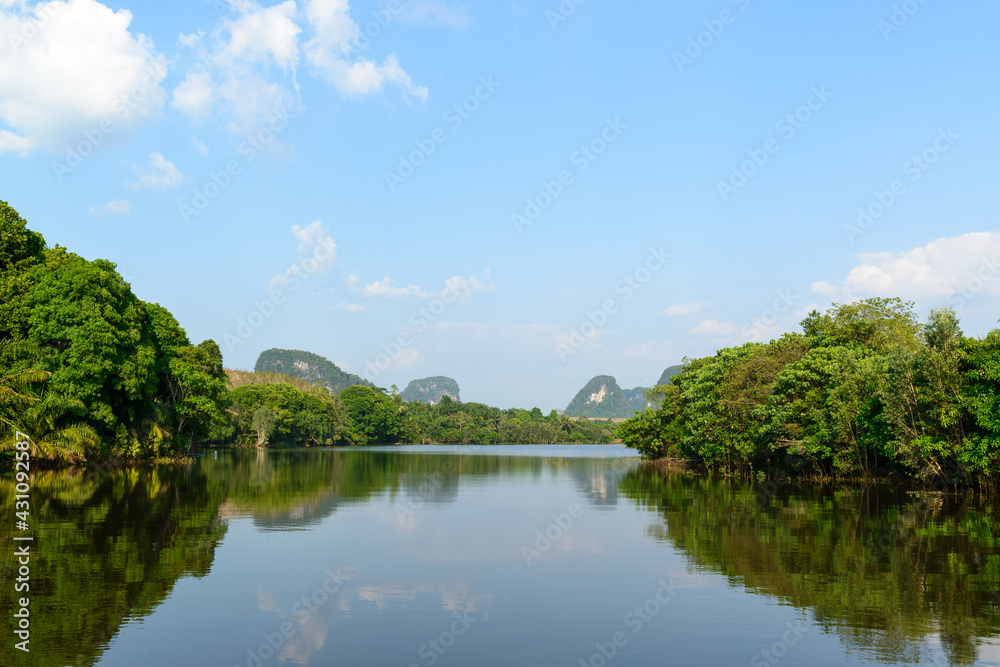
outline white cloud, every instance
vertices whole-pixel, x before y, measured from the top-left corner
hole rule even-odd
[[[907,297],[926,295],[944,295],[950,293],[961,280],[980,266],[985,258],[994,258],[1000,251],[1000,233],[969,233],[958,237],[937,239],[925,246],[894,255],[858,256],[863,263],[851,270],[845,282],[846,287],[858,293],[890,294]]]
[[[846,296],[897,296],[909,299],[922,299],[946,296],[981,273],[993,275],[997,274],[996,262],[1000,252],[1000,232],[982,232],[937,239],[924,246],[898,253],[879,253],[858,255],[859,264],[852,269],[846,277],[842,293]],[[823,294],[836,294],[838,289],[825,283],[818,283],[813,286],[814,291]],[[1000,281],[985,282],[991,294],[1000,292]]]
[[[353,44],[360,28],[351,18],[348,0],[305,0],[301,13],[294,0],[287,0],[271,7],[263,7],[253,0],[228,0],[231,16],[209,35],[180,35],[177,43],[192,50],[196,61],[173,93],[172,105],[198,122],[215,115],[226,120],[230,131],[242,134],[255,130],[278,114],[284,115],[301,107],[297,75],[298,65],[303,52],[314,70],[346,97],[380,93],[389,85],[397,85],[411,99],[426,100],[428,89],[415,85],[394,54],[387,56],[381,64],[360,56]],[[308,42],[303,34],[303,25],[309,25]]]
[[[282,274],[273,276],[269,284],[269,289],[286,286],[292,283],[299,284],[292,279],[296,277],[300,281],[312,276],[327,274],[336,263],[337,257],[337,246],[335,241],[323,227],[321,221],[317,220],[304,227],[293,225],[291,229],[292,233],[299,242],[296,250],[301,258]]]
[[[362,294],[367,297],[379,297],[400,298],[410,296],[414,296],[422,298],[431,298],[436,295],[432,292],[426,292],[416,285],[411,285],[404,287],[395,287],[391,285],[391,279],[387,277],[381,280],[377,280],[363,288]]]
[[[439,292],[427,291],[417,285],[411,284],[404,287],[393,286],[391,278],[386,277],[381,280],[377,280],[365,286],[362,290],[362,294],[367,297],[377,297],[400,298],[412,296],[427,299],[438,297],[445,298],[448,303],[464,303],[468,301],[471,294],[475,292],[491,292],[495,288],[495,284],[483,282],[474,274],[469,277],[457,275],[446,279],[444,288]],[[355,275],[350,275],[348,279],[348,284],[353,287],[359,278]],[[491,271],[487,269],[483,274],[488,281]]]
[[[735,334],[739,331],[739,327],[735,324],[722,322],[712,319],[702,320],[702,322],[690,331],[690,335],[711,336],[730,336]]]
[[[318,220],[314,220],[303,228],[292,224],[292,232],[299,241],[298,254],[312,256],[317,264],[316,273],[326,273],[337,261],[337,244],[323,227],[323,223]]]
[[[495,285],[491,283],[485,283],[479,280],[474,273],[471,277],[459,276],[452,276],[445,281],[445,288],[442,290],[441,295],[454,295],[456,302],[461,303],[467,302],[471,293],[476,292],[491,292],[495,289]],[[484,274],[486,280],[490,278],[490,272],[488,268]]]
[[[186,77],[174,90],[171,106],[187,114],[197,121],[203,120],[211,116],[214,103],[215,86],[210,73],[202,71],[189,73]]]
[[[194,136],[192,136],[191,141],[193,147],[204,157],[208,157],[210,152],[208,147]]]
[[[162,190],[179,185],[183,180],[182,175],[174,164],[159,153],[155,152],[149,154],[149,165],[145,169],[133,164],[132,168],[138,175],[138,181],[125,183],[130,189],[137,190],[141,188]]]
[[[461,3],[448,3],[443,0],[411,0],[403,5],[398,15],[398,19],[403,22],[425,24],[425,25],[442,24],[454,28],[463,28],[472,24],[472,17],[467,4]]]
[[[755,320],[744,326],[739,339],[742,342],[766,342],[777,338],[786,331],[793,328],[801,321],[802,317],[792,318],[785,317],[781,321],[763,316]]]
[[[251,0],[228,0],[232,18],[224,19],[221,26],[209,35],[180,35],[178,42],[194,51],[195,63],[184,79],[174,90],[171,105],[199,122],[216,114],[225,119],[230,131],[237,133],[252,132],[280,112],[285,113],[300,106],[296,71],[300,56],[299,39],[301,28],[296,22],[297,6],[293,0],[287,0],[271,7],[262,7]],[[292,90],[278,80],[279,74],[281,79],[291,79]]]
[[[411,77],[400,67],[398,58],[393,52],[380,65],[370,59],[351,62],[342,59],[331,50],[323,47],[317,47],[307,51],[308,59],[340,93],[348,97],[368,95],[382,92],[386,83],[397,84],[411,97],[424,102],[428,95],[428,89],[414,84]]]
[[[811,286],[811,293],[820,294],[826,296],[835,296],[841,293],[840,289],[824,281],[816,281]]]
[[[0,130],[0,152],[15,151],[24,154],[37,150],[60,151],[70,142],[82,139],[81,132],[88,131],[102,139],[107,130],[97,132],[101,122],[114,124],[118,128],[138,122],[162,109],[167,93],[158,85],[167,74],[164,56],[155,53],[152,41],[143,34],[133,34],[128,30],[133,15],[126,9],[115,11],[95,0],[59,0],[29,5],[25,3],[0,2],[0,34],[5,36],[0,42],[0,122],[8,127]]]
[[[98,206],[92,206],[89,210],[92,217],[101,217],[104,213],[119,215],[127,214],[131,212],[131,203],[125,200],[111,200],[105,204]]]
[[[636,345],[627,346],[623,352],[623,356],[628,359],[633,359],[643,361],[655,361],[661,363],[675,363],[682,356],[678,351],[678,344],[674,341],[648,340]]]
[[[264,8],[255,3],[246,1],[239,3],[244,12],[234,21],[228,23],[229,42],[219,56],[224,64],[231,65],[237,62],[267,64],[274,63],[280,67],[294,72],[299,58],[298,36],[301,30],[294,18],[298,11],[294,0],[287,0],[275,6]]]
[[[680,316],[696,314],[709,305],[707,302],[697,302],[699,303],[681,304],[672,305],[666,308],[662,315],[671,317],[676,316]]]
[[[306,46],[307,51],[323,47],[344,54],[350,51],[352,42],[360,33],[359,27],[350,17],[348,0],[308,0],[305,10],[307,19],[313,30],[314,36]]]
[[[190,34],[180,34],[177,41],[179,46],[190,48],[194,48],[199,46],[204,35],[203,31],[199,30],[198,33]]]
[[[409,368],[415,366],[423,360],[422,354],[414,347],[402,348],[391,360],[389,367],[395,369]]]
[[[354,313],[355,312],[360,312],[365,310],[365,306],[358,304],[349,304],[345,302],[341,302],[336,308],[342,311]]]
[[[379,93],[383,91],[386,84],[394,84],[400,87],[408,97],[425,101],[428,94],[427,88],[415,85],[410,75],[401,68],[397,56],[392,52],[381,64],[351,54],[354,39],[359,33],[359,26],[350,18],[348,0],[307,0],[306,15],[312,30],[311,39],[303,46],[309,63],[343,95],[350,97]]]
[[[554,335],[552,339],[555,351],[563,350],[563,355],[572,354],[587,346],[592,344],[602,337],[606,336],[610,331],[604,329],[588,328],[584,331],[573,330],[567,333],[559,333]]]

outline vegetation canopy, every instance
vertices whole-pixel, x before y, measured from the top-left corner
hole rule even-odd
[[[862,477],[900,475],[924,480],[981,481],[996,474],[1000,460],[1000,404],[996,395],[1000,378],[1000,330],[980,339],[964,337],[952,308],[933,310],[922,327],[913,312],[913,304],[894,298],[878,298],[834,306],[827,313],[811,312],[802,323],[803,331],[765,344],[753,343],[721,350],[711,357],[686,361],[681,373],[671,378],[670,384],[657,388],[663,403],[623,423],[616,433],[629,446],[652,458],[677,457],[693,460],[712,470],[750,472],[789,466],[820,475]]]

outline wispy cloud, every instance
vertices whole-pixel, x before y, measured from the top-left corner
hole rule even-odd
[[[374,298],[378,297],[395,298],[415,297],[425,299],[430,299],[447,295],[452,302],[462,303],[468,300],[471,294],[475,292],[490,292],[495,289],[495,285],[484,281],[490,279],[490,270],[486,269],[483,281],[475,273],[471,276],[457,275],[446,279],[444,288],[440,291],[432,291],[423,289],[419,285],[411,284],[404,286],[396,286],[392,284],[392,279],[388,277],[372,282],[360,290],[365,297]],[[350,275],[347,280],[350,286],[356,285],[359,279],[357,275]]]
[[[138,180],[134,182],[126,182],[126,186],[133,190],[146,189],[162,190],[179,185],[183,182],[183,177],[173,162],[165,158],[161,153],[153,152],[148,156],[148,165],[142,167],[133,164],[132,169],[138,176]]]
[[[705,319],[690,331],[690,335],[703,336],[730,336],[735,334],[739,331],[739,327],[735,324],[723,322],[712,319]]]
[[[333,308],[341,311],[353,313],[360,312],[365,310],[365,306],[358,304],[351,304],[343,302]]]
[[[208,157],[210,152],[208,146],[199,140],[196,136],[192,136],[191,141],[192,145],[198,152],[198,153],[204,157]]]
[[[399,20],[403,22],[424,24],[429,25],[440,24],[455,28],[464,28],[470,26],[473,21],[469,5],[462,3],[449,3],[442,0],[411,0],[403,5],[399,14]]]
[[[102,205],[89,207],[91,217],[100,217],[105,214],[122,215],[127,214],[131,212],[131,204],[126,200],[112,200]]]
[[[295,224],[291,228],[291,232],[298,241],[297,251],[300,259],[282,274],[272,277],[270,284],[270,289],[297,282],[305,277],[326,274],[337,262],[337,244],[333,238],[323,226],[321,221],[317,220],[304,227]]]
[[[428,88],[415,84],[392,52],[380,63],[363,57],[353,45],[361,30],[352,18],[348,0],[306,0],[300,4],[289,0],[265,8],[253,0],[226,0],[231,11],[220,27],[211,33],[181,34],[177,44],[193,56],[194,64],[173,91],[171,105],[199,122],[217,116],[234,134],[251,131],[270,119],[277,109],[293,110],[301,108],[298,68],[303,55],[313,72],[328,82],[345,97],[354,97],[381,93],[387,86],[398,86],[409,99],[427,100]],[[461,21],[462,14],[456,7],[415,9],[415,16],[428,16],[440,21]]]
[[[709,305],[707,302],[696,302],[698,303],[680,304],[672,305],[668,307],[663,311],[662,315],[670,317],[695,314],[699,312]]]
[[[415,296],[421,298],[433,298],[434,292],[426,292],[416,285],[410,285],[403,287],[397,287],[392,285],[392,280],[387,277],[381,280],[377,280],[369,284],[362,289],[362,294],[367,297],[378,297],[401,298],[411,296]]]

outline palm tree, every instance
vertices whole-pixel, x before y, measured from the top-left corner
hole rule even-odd
[[[8,363],[19,359],[24,360],[37,356],[37,351],[26,341],[0,340],[0,436],[16,426],[16,421],[22,410],[40,400],[28,390],[30,386],[48,380],[52,374],[46,371],[34,370],[12,371],[7,367]]]
[[[16,428],[16,421],[21,411],[27,406],[37,403],[40,399],[23,392],[30,385],[47,380],[51,374],[45,371],[29,370],[0,376],[0,433],[4,433],[8,430]]]
[[[53,460],[58,459],[73,462],[85,459],[87,449],[96,445],[99,441],[97,433],[88,425],[84,423],[62,425],[67,415],[82,411],[85,407],[82,401],[50,392],[41,399],[34,399],[34,403],[18,415],[16,422],[11,422],[11,427],[0,435],[0,451],[13,449],[18,439],[18,432],[27,436],[30,442],[33,456]]]

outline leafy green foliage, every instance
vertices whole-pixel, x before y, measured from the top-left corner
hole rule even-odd
[[[537,408],[527,410],[515,408],[502,409],[478,403],[457,403],[446,397],[434,406],[419,402],[405,404],[405,437],[407,442],[424,443],[500,444],[511,443],[534,444],[575,443],[611,443],[614,438],[615,425],[609,420],[594,421],[569,417],[553,411],[546,416]]]
[[[192,347],[184,331],[165,308],[139,300],[110,261],[87,260],[60,247],[45,248],[41,236],[27,229],[23,220],[6,203],[0,203],[0,337],[0,438],[8,439],[14,429],[45,434],[38,443],[59,441],[76,458],[111,456],[155,456],[189,449],[194,443],[225,435],[227,392],[221,352],[212,340]]]
[[[331,396],[322,387],[308,393],[287,384],[249,384],[234,389],[230,394],[235,425],[234,439],[237,444],[248,445],[258,445],[269,444],[282,447],[346,444],[352,440],[349,421],[340,398]]]
[[[225,421],[222,410],[228,401],[227,378],[222,365],[222,355],[217,344],[211,340],[207,340],[196,346],[185,346],[178,349],[175,356],[169,360],[169,371],[166,375],[167,385],[171,394],[177,419],[177,437],[181,437],[186,427],[192,438],[207,438],[214,428],[222,425]]]
[[[358,444],[392,443],[400,440],[404,432],[402,407],[380,391],[367,386],[355,385],[344,390],[340,395],[351,423],[353,440]]]
[[[0,273],[5,273],[16,269],[22,270],[40,261],[45,244],[44,239],[41,234],[27,229],[26,223],[20,215],[4,201],[0,201]]]
[[[72,462],[83,460],[87,451],[98,443],[97,433],[79,417],[85,407],[81,401],[49,393],[26,409],[19,417],[16,428],[6,431],[0,438],[0,451],[13,451],[19,439],[18,434],[22,433],[29,438],[31,457]]]
[[[871,299],[848,305],[834,305],[828,313],[812,312],[802,323],[804,335],[789,335],[767,344],[751,344],[719,351],[715,356],[687,362],[682,373],[672,378],[659,409],[649,410],[619,426],[618,436],[648,457],[681,456],[723,471],[750,471],[772,468],[794,459],[814,473],[844,476],[869,476],[895,474],[953,482],[974,473],[978,477],[995,475],[1000,465],[1000,330],[980,341],[964,338],[953,310],[933,310],[925,326],[919,326],[909,304],[897,299]]]

